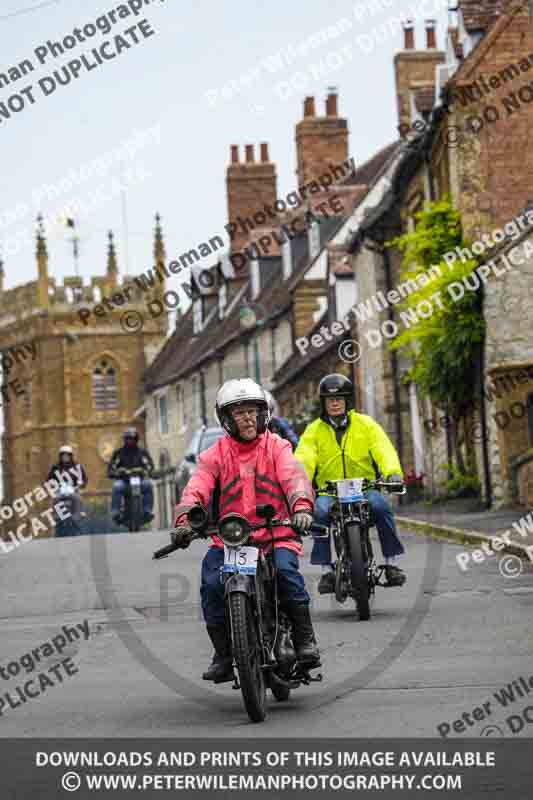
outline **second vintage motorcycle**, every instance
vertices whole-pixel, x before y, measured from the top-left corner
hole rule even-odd
[[[360,620],[365,621],[370,619],[370,601],[375,592],[376,586],[385,586],[383,579],[384,566],[377,566],[368,530],[375,524],[372,518],[369,502],[365,495],[368,490],[380,490],[384,489],[393,494],[405,494],[406,490],[403,483],[379,480],[371,481],[365,478],[329,481],[317,493],[333,496],[335,500],[331,509],[331,520],[329,526],[314,524],[314,529],[320,529],[323,535],[331,532],[337,557],[335,581],[335,598],[340,603],[344,603],[349,596],[354,599]]]

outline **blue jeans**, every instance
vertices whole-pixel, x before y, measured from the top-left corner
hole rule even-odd
[[[111,510],[113,514],[119,513],[121,509],[121,502],[126,490],[126,482],[122,480],[117,480],[113,481],[112,494]],[[143,500],[143,510],[145,514],[152,513],[154,501],[152,481],[145,479],[142,480],[141,488]]]
[[[224,561],[224,549],[217,547],[210,547],[203,559],[201,573],[201,601],[204,620],[207,625],[225,625],[224,585],[220,579],[221,575],[220,571]],[[297,554],[292,550],[280,547],[275,549],[275,555],[278,578],[278,590],[281,603],[291,602],[309,605],[310,599],[305,587],[304,579],[299,570],[299,560]]]
[[[376,525],[383,555],[386,559],[404,553],[404,548],[398,536],[392,509],[381,493],[375,490],[370,490],[366,493]],[[326,565],[332,563],[331,548],[331,537],[314,540],[311,556],[311,564]],[[323,525],[329,524],[330,511],[334,498],[326,495],[317,496],[314,513],[314,521]]]

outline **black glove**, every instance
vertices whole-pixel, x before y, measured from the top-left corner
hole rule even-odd
[[[193,535],[191,529],[185,526],[178,526],[175,530],[171,532],[171,538],[172,544],[176,545],[180,549],[187,549],[191,542]]]
[[[302,534],[308,532],[310,528],[313,521],[313,516],[310,512],[306,511],[297,512],[292,515],[291,522],[291,526],[297,531]]]

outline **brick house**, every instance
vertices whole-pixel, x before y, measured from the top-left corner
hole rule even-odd
[[[405,25],[405,48],[394,58],[400,132],[404,133],[402,164],[391,190],[391,207],[371,225],[365,224],[359,236],[353,236],[350,246],[360,300],[368,300],[378,287],[388,284],[383,258],[365,266],[360,260],[361,243],[375,241],[376,223],[393,231],[414,230],[414,214],[428,202],[449,193],[461,213],[465,237],[473,243],[522,214],[530,202],[533,159],[528,146],[533,90],[526,74],[533,66],[533,36],[527,7],[510,2],[485,3],[459,0],[457,25],[447,31],[445,51],[438,51],[433,23],[428,23],[425,50],[415,50],[412,25]],[[483,310],[487,331],[478,375],[473,377],[472,392],[480,395],[481,410],[474,423],[481,429],[474,447],[484,500],[495,506],[522,500],[531,492],[529,451],[533,445],[530,394],[525,377],[533,366],[530,338],[524,333],[525,303],[531,284],[528,254],[513,278],[490,276],[483,292]],[[446,476],[439,466],[452,460],[449,427],[436,424],[445,412],[418,398],[415,385],[409,387],[413,443],[418,443],[413,454],[417,469],[422,462],[432,490],[440,487]],[[500,265],[516,245],[529,237],[518,230],[494,241],[484,258]],[[514,382],[510,391],[496,392],[495,412],[486,393],[505,374]],[[381,327],[386,319],[398,320],[398,310],[391,305],[378,316],[375,327]],[[385,385],[397,383],[396,393],[405,393],[400,370],[396,377],[384,375]],[[362,362],[380,357],[359,338],[363,345]],[[498,427],[495,415],[498,411],[508,413],[508,425]],[[385,343],[381,350],[384,362],[392,357]],[[516,418],[509,416],[509,403],[515,403]],[[389,255],[393,268],[398,256],[393,250]]]

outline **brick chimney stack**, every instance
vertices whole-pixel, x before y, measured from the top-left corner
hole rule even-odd
[[[394,56],[394,64],[399,126],[400,135],[410,129],[413,121],[411,117],[411,94],[417,90],[435,88],[437,65],[445,63],[446,56],[444,52],[436,49],[436,33],[434,20],[426,20],[426,40],[427,48],[422,50],[415,49],[414,26],[412,20],[407,20],[404,24],[404,50]]]
[[[314,96],[305,98],[304,104],[303,119],[297,123],[295,133],[297,153],[297,179],[300,186],[330,171],[332,165],[339,165],[348,159],[348,128],[347,119],[338,117],[338,98],[336,89],[330,87],[325,104],[325,116],[316,116]]]
[[[404,50],[415,50],[415,37],[414,24],[413,20],[409,19],[403,23],[404,33]]]
[[[436,38],[436,21],[433,19],[429,19],[425,21],[426,29],[426,45],[428,50],[436,49],[437,45]]]
[[[230,163],[227,169],[227,177],[228,229],[230,236],[232,253],[241,252],[250,240],[250,235],[257,227],[265,224],[269,217],[264,209],[265,205],[273,207],[277,198],[277,178],[275,164],[269,161],[268,144],[263,142],[260,146],[260,162],[255,162],[254,144],[245,145],[245,163],[239,161],[239,149],[237,145],[231,145]]]

